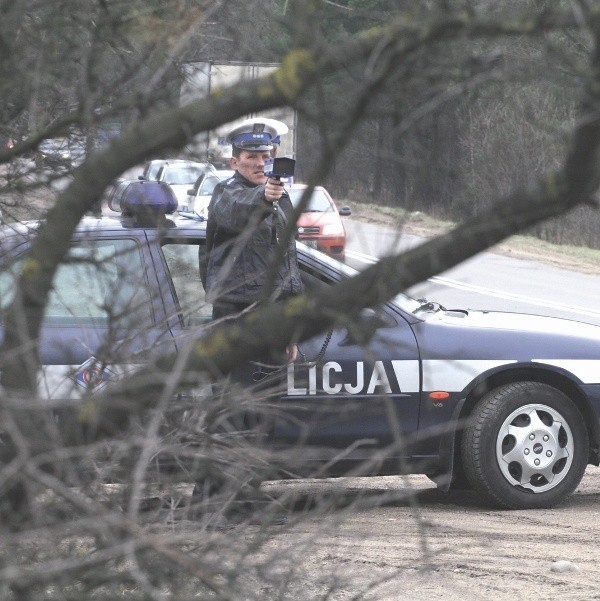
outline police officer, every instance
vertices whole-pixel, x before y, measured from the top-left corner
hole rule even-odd
[[[208,209],[207,236],[206,250],[201,260],[201,275],[208,301],[213,303],[213,319],[237,315],[244,310],[262,303],[279,301],[303,292],[303,286],[298,267],[294,235],[289,237],[283,259],[278,261],[278,246],[283,243],[283,235],[292,217],[293,207],[282,182],[267,177],[264,172],[266,161],[270,160],[273,149],[273,140],[283,128],[277,128],[270,122],[257,118],[245,122],[233,128],[225,139],[232,145],[231,167],[236,174],[215,187]],[[192,504],[200,508],[206,497],[226,489],[230,476],[211,463],[207,468],[206,476],[195,485],[192,497]],[[228,520],[236,519],[236,512],[242,516],[261,496],[258,479],[247,477],[246,485],[236,492]],[[234,379],[249,384],[269,385],[267,376],[270,372],[253,363],[236,368],[232,375]],[[294,361],[298,353],[297,346],[293,344],[286,349],[287,361]],[[242,428],[253,428],[254,416],[243,414]],[[273,364],[273,357],[261,357],[261,363]],[[277,357],[274,362],[282,363]]]
[[[231,130],[225,139],[232,145],[231,167],[236,174],[215,188],[208,209],[206,263],[203,278],[207,300],[213,303],[213,319],[240,313],[249,307],[262,302],[276,302],[304,292],[298,267],[294,236],[290,236],[283,260],[277,261],[278,249],[293,213],[293,207],[281,181],[266,176],[264,170],[273,150],[273,139],[288,127],[274,120],[256,118],[245,121]],[[297,352],[296,345],[287,348],[288,361],[295,360]],[[273,284],[266,289],[269,280]]]

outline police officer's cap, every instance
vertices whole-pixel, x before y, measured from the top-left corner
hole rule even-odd
[[[267,151],[272,149],[274,141],[282,134],[287,133],[288,129],[285,124],[277,120],[257,117],[249,119],[233,127],[226,137],[226,141],[236,148],[247,150],[260,151]]]

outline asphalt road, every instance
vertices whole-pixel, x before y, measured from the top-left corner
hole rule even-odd
[[[410,289],[407,294],[416,298],[424,297],[438,302],[448,308],[467,308],[531,313],[571,319],[600,326],[600,275],[587,275],[550,266],[541,262],[516,259],[492,253],[485,252]],[[345,223],[348,234],[346,263],[360,270],[372,262],[375,258],[419,244],[423,239],[403,233],[400,237],[396,231],[347,219]]]

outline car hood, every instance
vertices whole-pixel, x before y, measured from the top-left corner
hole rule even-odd
[[[471,361],[475,359],[491,362],[498,365],[507,363],[530,362],[552,363],[557,366],[573,360],[585,363],[587,369],[594,371],[593,380],[600,380],[600,326],[565,319],[526,314],[488,311],[448,311],[440,310],[433,314],[426,315],[425,320],[412,326],[420,348],[422,358],[428,360],[437,359],[456,361]]]
[[[587,339],[591,338],[600,341],[600,326],[563,318],[543,316],[539,315],[494,311],[471,310],[463,311],[449,311],[440,311],[435,315],[441,322],[453,325],[495,330],[507,330],[515,332],[533,332],[550,333],[557,335],[581,336]]]

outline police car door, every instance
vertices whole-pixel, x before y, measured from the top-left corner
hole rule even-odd
[[[364,325],[358,329],[342,327],[300,343],[300,360],[287,369],[287,387],[281,399],[282,414],[277,420],[272,433],[275,440],[281,442],[305,442],[312,445],[345,448],[353,446],[355,455],[377,448],[392,445],[398,450],[393,454],[405,456],[411,453],[403,438],[417,431],[420,405],[420,376],[418,347],[412,329],[402,316],[389,305],[377,310],[368,309],[362,313]],[[327,277],[321,272],[301,264],[302,273],[306,286],[328,284]]]
[[[157,286],[152,283],[146,268],[148,262],[145,237],[105,238],[99,230],[94,237],[82,237],[75,240],[66,258],[57,270],[42,324],[39,349],[41,368],[39,383],[39,393],[42,398],[78,398],[85,392],[97,391],[108,383],[122,377],[123,373],[135,369],[147,361],[148,354],[155,351],[162,345],[173,345],[170,335],[166,336],[162,326],[160,295],[152,292]],[[0,287],[4,306],[14,298],[14,283],[25,255],[21,254],[8,270],[2,272]]]

